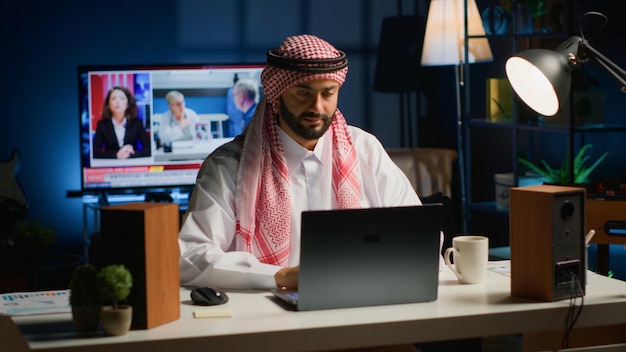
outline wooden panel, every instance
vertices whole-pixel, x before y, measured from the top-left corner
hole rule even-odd
[[[552,194],[541,192],[533,192],[517,187],[510,189],[510,235],[511,257],[511,291],[514,296],[526,297],[538,299],[546,299],[551,297],[552,271],[545,268],[552,268],[551,236],[539,236],[535,233],[551,234],[552,212],[541,206],[551,204]]]
[[[626,244],[626,236],[610,236],[604,231],[603,227],[607,221],[622,221],[626,222],[626,201],[610,201],[586,199],[586,230],[594,229],[596,232],[590,243],[605,244]]]
[[[153,327],[180,318],[179,289],[180,285],[179,268],[178,234],[179,226],[178,206],[174,204],[162,204],[163,206],[152,208],[145,212],[145,218],[146,238],[145,242],[146,250],[146,291],[156,293],[147,295],[147,328]],[[163,302],[170,302],[173,304],[163,304]]]

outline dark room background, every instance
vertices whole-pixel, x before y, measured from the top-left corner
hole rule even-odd
[[[80,190],[80,164],[77,65],[204,63],[248,63],[265,62],[265,51],[279,45],[286,36],[307,33],[318,35],[346,52],[350,61],[348,78],[341,92],[339,107],[350,123],[375,133],[387,147],[400,147],[399,106],[397,93],[379,93],[372,89],[378,42],[383,18],[390,16],[425,14],[429,3],[422,1],[303,0],[227,1],[208,0],[52,1],[25,0],[6,3],[0,13],[1,62],[3,71],[1,115],[4,121],[0,130],[0,160],[8,160],[14,147],[20,151],[21,164],[16,176],[28,199],[28,217],[54,227],[58,235],[57,245],[75,248],[82,246],[83,230],[83,210],[81,198],[67,197],[67,191]],[[432,145],[455,147],[455,135],[444,133],[445,123],[454,124],[454,109],[450,107],[449,121],[432,120],[427,137]],[[438,87],[431,81],[431,88]]]
[[[29,199],[28,216],[54,228],[58,235],[57,246],[83,251],[83,205],[80,197],[67,197],[68,191],[80,190],[80,164],[77,66],[85,65],[208,63],[264,63],[266,50],[277,47],[286,36],[305,33],[318,35],[346,52],[350,63],[348,77],[340,95],[339,106],[349,122],[373,133],[388,147],[412,146],[457,148],[453,66],[425,68],[421,79],[414,82],[421,92],[409,94],[409,107],[414,124],[409,132],[401,125],[399,93],[375,91],[373,87],[382,25],[385,17],[419,15],[425,21],[429,4],[428,0],[231,0],[120,0],[100,1],[67,0],[49,1],[26,0],[7,2],[0,11],[1,67],[2,73],[0,115],[3,119],[0,131],[0,160],[8,160],[14,147],[20,151],[21,166],[15,176]],[[600,171],[612,176],[624,175],[624,133],[608,137],[592,137],[598,154],[607,148],[613,151]],[[624,40],[623,21],[610,8],[613,1],[606,0],[595,3],[610,16],[614,35],[596,43],[597,48],[624,65],[624,51],[611,44]],[[483,146],[475,165],[506,173],[508,166],[492,166],[492,153],[497,150],[492,129],[480,136]],[[496,77],[504,77],[502,62],[510,48],[501,51],[496,42],[491,44],[496,62],[472,65],[472,70]],[[624,118],[624,97],[607,98],[607,109],[615,119]],[[484,84],[473,88],[470,98],[473,104],[484,109]],[[620,93],[617,86],[600,71],[591,69],[592,74],[597,76],[614,96]],[[492,196],[493,179],[489,178],[479,185],[487,196]],[[544,141],[543,146],[553,144],[558,151],[554,159],[562,157],[563,141]],[[590,1],[575,1],[579,12],[590,7]],[[478,0],[479,7],[496,4],[497,0]],[[408,32],[396,35],[411,38],[423,34]],[[548,149],[540,151],[548,160],[554,152]]]

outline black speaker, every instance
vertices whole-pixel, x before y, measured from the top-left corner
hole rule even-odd
[[[550,301],[585,295],[586,270],[587,266],[585,252],[586,248],[584,240],[585,202],[585,192],[584,188],[546,185],[525,187],[515,187],[510,189],[510,235],[511,257],[511,294],[515,296]]]

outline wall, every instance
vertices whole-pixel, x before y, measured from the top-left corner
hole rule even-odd
[[[263,62],[268,49],[278,46],[286,36],[308,32],[325,38],[347,53],[350,61],[348,79],[341,93],[340,108],[351,123],[375,133],[387,147],[399,146],[399,120],[398,95],[393,93],[377,93],[371,89],[380,27],[384,17],[398,14],[398,4],[403,14],[424,13],[426,1],[349,0],[266,0],[262,1],[240,0],[229,1],[211,0],[128,0],[95,1],[69,0],[48,1],[25,0],[7,2],[0,13],[2,88],[0,114],[4,120],[0,132],[0,160],[7,160],[13,147],[21,151],[21,167],[17,173],[17,178],[28,197],[30,217],[52,226],[57,230],[61,247],[81,247],[83,222],[81,198],[66,198],[67,191],[80,189],[79,125],[76,69],[78,65],[117,64],[254,62]],[[453,110],[448,115],[452,119],[424,119],[432,143],[455,148]],[[422,107],[426,112],[438,103]],[[449,124],[450,132],[444,134],[445,124]]]
[[[372,88],[381,27],[384,17],[427,13],[428,0],[262,0],[127,0],[95,1],[73,0],[23,0],[7,2],[0,13],[0,66],[2,73],[0,115],[4,119],[0,131],[0,160],[8,159],[13,148],[21,151],[21,167],[16,175],[29,200],[29,216],[56,227],[63,246],[73,247],[82,246],[83,212],[81,198],[66,198],[67,191],[80,189],[79,125],[76,69],[78,65],[116,64],[264,62],[266,50],[277,46],[286,36],[307,32],[325,38],[347,53],[350,61],[350,70],[338,105],[351,123],[373,132],[387,147],[397,147],[406,127],[400,127],[399,94],[375,92]],[[449,66],[424,69],[427,78],[422,80],[423,93],[409,95],[408,107],[414,120],[419,114],[416,145],[456,148],[454,69]],[[612,167],[607,173],[623,173],[623,133],[604,138],[600,134],[590,137],[597,146],[593,153],[600,153],[605,144],[616,146],[602,169]],[[591,65],[592,74],[600,79],[611,96],[606,108],[617,119],[623,121],[623,96],[613,82]],[[480,139],[488,144],[482,159],[472,160],[473,167],[499,168],[487,157],[493,154],[491,129]],[[624,55],[606,41],[597,41],[596,47],[623,65]],[[610,10],[609,2],[602,2],[613,32],[623,33],[615,11]],[[503,73],[499,65],[472,65],[472,76],[481,70]],[[555,151],[543,149],[542,156],[548,159],[561,157],[562,148]],[[476,87],[473,104],[483,102],[483,87]],[[492,197],[492,180],[488,180],[484,195]],[[587,9],[595,9],[591,1],[581,1]],[[494,52],[498,60],[504,61],[503,52]],[[617,43],[624,35],[614,36]]]

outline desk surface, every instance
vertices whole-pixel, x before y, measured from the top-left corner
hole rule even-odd
[[[189,290],[181,289],[181,319],[147,330],[136,330],[118,337],[75,338],[70,314],[17,317],[11,318],[23,332],[30,348],[36,351],[134,351],[138,350],[163,351],[205,351],[208,346],[213,350],[237,350],[310,351],[445,340],[537,332],[564,328],[570,301],[542,302],[512,297],[510,293],[510,278],[500,273],[488,272],[484,284],[461,285],[447,268],[440,275],[439,296],[436,302],[302,312],[289,311],[275,301],[269,292],[229,292],[230,300],[226,305],[215,307],[196,307],[189,303]],[[584,301],[584,308],[575,327],[591,327],[626,323],[626,314],[614,314],[626,311],[626,282],[609,278],[589,272],[587,292]],[[200,309],[225,309],[232,310],[232,318],[193,319],[193,311]],[[19,334],[11,334],[9,342],[19,341]],[[3,326],[7,325],[8,318],[4,317]]]

